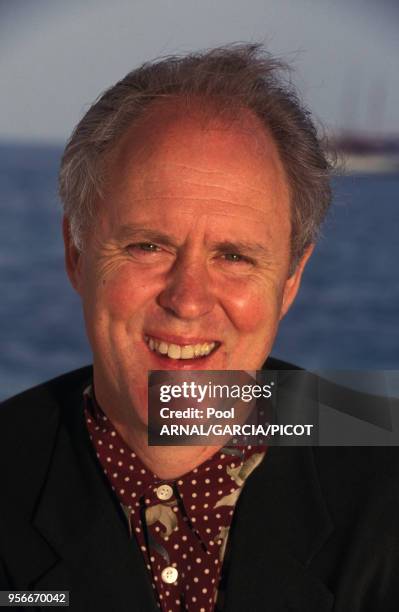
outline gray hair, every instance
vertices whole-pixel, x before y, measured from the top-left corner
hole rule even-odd
[[[94,221],[95,199],[101,195],[106,157],[115,146],[126,129],[139,119],[152,101],[179,96],[189,104],[194,97],[217,106],[222,113],[231,113],[231,109],[249,109],[258,117],[275,141],[288,178],[291,196],[291,246],[292,266],[296,265],[308,245],[315,242],[331,201],[330,173],[331,167],[323,145],[308,111],[300,101],[295,89],[287,76],[290,69],[286,63],[272,56],[259,44],[232,44],[225,46],[183,56],[172,56],[144,64],[126,75],[123,79],[104,92],[80,121],[67,144],[62,158],[59,181],[61,198],[65,214],[69,221],[72,240],[79,250],[83,249],[85,233]]]

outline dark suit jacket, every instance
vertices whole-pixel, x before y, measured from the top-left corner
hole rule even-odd
[[[339,448],[271,447],[265,460],[248,479],[238,502],[230,535],[230,553],[225,606],[228,612],[248,611],[287,612],[387,612],[399,610],[399,506],[398,501],[399,461],[397,448]],[[157,609],[147,570],[134,539],[130,539],[125,518],[97,463],[85,426],[81,400],[82,390],[92,373],[86,368],[63,376],[19,395],[4,403],[0,411],[0,589],[70,590],[70,609],[74,612],[110,612],[153,611]],[[269,368],[281,368],[285,365],[271,360]]]

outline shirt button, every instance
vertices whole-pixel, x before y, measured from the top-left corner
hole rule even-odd
[[[159,486],[156,491],[156,496],[157,494],[158,499],[165,501],[170,499],[173,495],[173,490],[171,486],[166,484]]]
[[[177,569],[171,566],[164,568],[161,574],[161,577],[164,583],[170,584],[174,583],[177,579],[178,575],[178,573]]]

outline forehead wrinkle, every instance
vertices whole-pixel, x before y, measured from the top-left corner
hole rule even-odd
[[[157,201],[174,201],[179,200],[196,202],[199,206],[194,209],[191,207],[187,209],[180,209],[178,212],[179,215],[187,215],[191,216],[194,214],[209,217],[219,216],[229,218],[242,218],[242,214],[237,214],[231,209],[225,212],[214,209],[210,212],[207,206],[211,203],[218,203],[224,205],[228,204],[237,211],[242,209],[246,214],[250,210],[257,215],[266,218],[271,214],[257,207],[247,204],[240,204],[236,203],[232,204],[231,200],[227,200],[210,197],[186,197],[178,198],[171,196],[157,196],[156,198],[152,197],[134,198],[135,203],[141,203]],[[174,212],[175,216],[178,213]]]
[[[170,167],[174,168],[185,169],[203,174],[225,174],[220,170],[207,169],[203,169],[193,166],[186,163],[181,163],[170,161],[163,163],[157,162],[159,167],[162,169]]]
[[[242,204],[234,203],[230,200],[226,200],[222,198],[216,198],[211,196],[207,197],[201,196],[164,196],[159,195],[155,196],[150,196],[144,197],[134,198],[134,202],[142,202],[158,200],[170,200],[174,201],[179,200],[183,200],[203,202],[218,202],[224,204],[234,205],[235,208],[251,208],[256,211],[261,212],[255,207],[251,206],[248,204]],[[212,215],[214,212],[212,210]],[[227,215],[230,213],[226,213]]]
[[[163,169],[174,168],[197,172],[200,174],[224,174],[223,170],[211,169],[212,168],[207,169],[203,169],[199,167],[190,165],[185,162],[176,162],[169,160],[166,162],[161,162],[157,160],[153,167],[156,167],[163,170]],[[136,167],[140,167],[139,163]]]
[[[185,162],[162,161],[155,156],[155,160],[149,165],[140,163],[135,166],[135,170],[141,172],[140,182],[146,182],[150,183],[162,180],[170,180],[169,172],[174,181],[189,182],[196,185],[197,181],[195,175],[191,181],[191,174],[197,175],[200,180],[199,184],[203,185],[202,178],[209,176],[213,180],[219,176],[223,181],[227,178],[235,184],[250,189],[251,186],[246,175],[248,167],[240,164],[237,168],[235,164],[220,169],[211,167],[203,168],[197,165],[192,165]],[[269,183],[271,173],[276,177],[279,173],[278,163],[271,157],[264,157],[256,170],[253,163],[250,169],[251,178],[257,182],[262,183]],[[240,176],[240,168],[244,169],[244,175]],[[211,185],[218,186],[218,183],[211,183]],[[155,178],[151,177],[155,174]]]
[[[235,181],[232,178],[231,184],[231,188],[222,186],[221,184],[205,182],[207,183],[199,183],[185,179],[179,179],[178,180],[174,179],[173,181],[174,185],[183,184],[188,186],[192,186],[202,188],[215,188],[227,192],[231,191],[235,188],[244,186],[247,191],[253,191],[257,195],[267,195],[268,192],[265,190],[251,186],[239,181]],[[150,180],[146,179],[145,182],[146,185],[159,185],[161,181],[154,179]]]
[[[159,178],[151,178],[151,176],[157,169],[164,170],[176,168],[182,170],[182,176],[174,177],[170,180],[174,183],[179,182],[195,186],[215,187],[223,189],[227,189],[218,183],[198,182],[184,176],[185,171],[190,172],[197,173],[201,175],[208,175],[214,177],[220,176],[224,180],[228,178],[234,186],[243,187],[246,189],[262,192],[263,190],[248,184],[248,181],[242,180],[238,177],[236,172],[232,172],[219,170],[203,169],[185,164],[169,162],[164,164],[157,163],[147,172],[140,182],[147,184],[159,183],[166,178],[164,174]],[[259,180],[265,180],[265,177],[260,170],[256,179]]]

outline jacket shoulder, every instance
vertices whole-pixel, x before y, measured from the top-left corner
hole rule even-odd
[[[271,356],[269,356],[263,365],[261,369],[272,370],[302,370],[302,368],[289,362],[284,361]]]
[[[4,401],[0,405],[0,431],[4,432],[3,427],[15,424],[21,427],[25,421],[31,426],[40,416],[40,412],[47,416],[49,409],[53,411],[72,390],[79,387],[91,378],[92,374],[92,366],[85,366],[85,367],[69,372],[26,390]]]
[[[36,479],[35,472],[39,473],[47,464],[52,452],[60,422],[67,420],[78,404],[76,397],[81,398],[81,391],[91,378],[92,370],[89,366],[60,376],[25,391],[3,402],[0,406],[0,465],[6,465],[9,469],[3,471],[0,475],[0,485],[4,490],[17,491],[18,481],[23,482],[29,487],[32,479]]]

